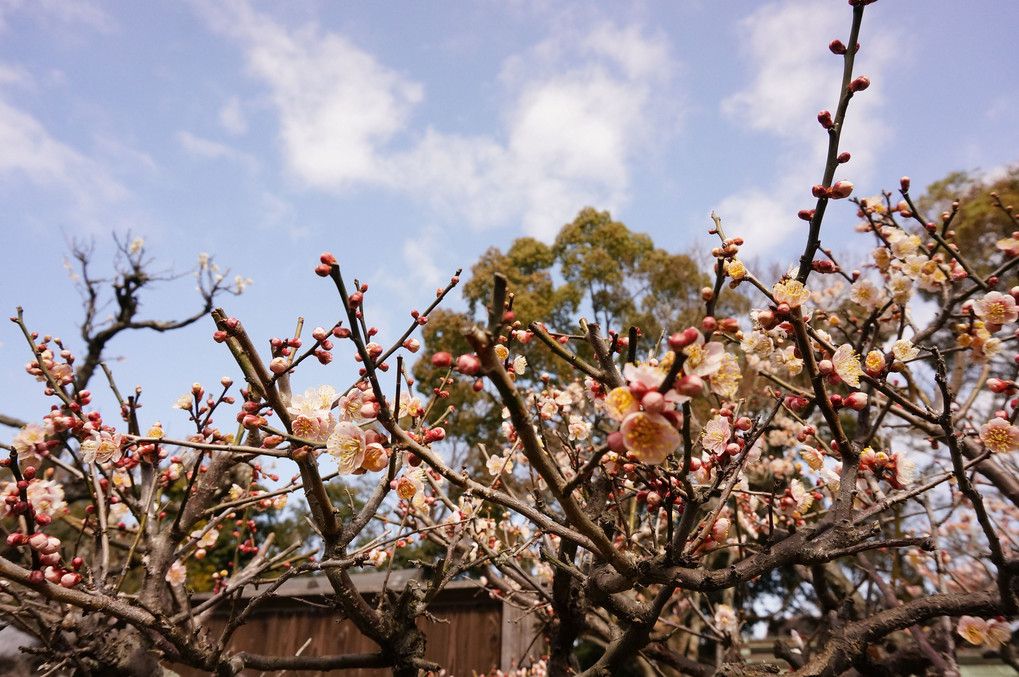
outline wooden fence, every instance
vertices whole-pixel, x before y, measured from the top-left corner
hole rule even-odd
[[[469,677],[499,668],[505,670],[516,666],[523,656],[539,652],[543,641],[534,637],[542,631],[533,615],[523,615],[514,607],[492,598],[473,581],[452,581],[428,607],[436,621],[419,618],[419,625],[427,635],[426,658],[444,666],[449,677]],[[331,589],[325,578],[304,578],[286,582],[273,598],[265,602],[232,637],[229,648],[267,655],[320,655],[377,652],[379,647],[359,633],[356,627],[327,602]],[[387,677],[393,673],[388,669],[357,669],[326,673],[313,671],[286,671],[287,677],[337,676],[348,677]],[[381,590],[384,574],[374,573],[351,575],[358,590],[370,601],[374,601]],[[390,589],[401,590],[408,580],[421,576],[418,569],[392,571],[388,583]],[[207,673],[174,665],[182,677],[198,677]],[[214,619],[210,624],[214,634],[222,628],[227,610],[223,610],[223,617]],[[260,671],[245,670],[242,675],[252,677],[259,675]]]

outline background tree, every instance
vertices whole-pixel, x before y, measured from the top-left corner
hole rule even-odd
[[[462,289],[469,311],[460,313],[437,309],[423,330],[426,353],[413,367],[421,395],[430,396],[448,369],[432,365],[432,356],[439,351],[457,355],[470,351],[461,331],[489,313],[495,273],[503,274],[510,297],[507,311],[512,313],[510,323],[519,330],[508,334],[508,345],[527,360],[527,370],[515,377],[523,383],[538,384],[543,373],[557,379],[572,378],[571,369],[537,340],[530,340],[528,326],[537,321],[556,337],[574,336],[579,329],[574,320],[578,312],[588,315],[607,332],[624,337],[621,346],[627,345],[630,326],[641,330],[640,349],[644,354],[656,351],[666,329],[697,324],[702,306],[701,290],[713,282],[689,254],[672,254],[655,246],[651,238],[613,220],[609,212],[587,207],[570,223],[564,225],[551,246],[529,237],[515,239],[506,253],[491,247],[471,268],[471,276]],[[444,403],[456,407],[447,427],[450,440],[493,443],[502,422],[502,406],[490,391],[474,390],[473,385],[457,381],[442,387],[450,394]],[[746,310],[747,300],[731,293],[720,303],[719,314]],[[581,344],[580,355],[589,361],[593,354]]]
[[[1007,255],[995,248],[999,240],[1012,237],[1016,229],[1014,219],[1008,214],[1019,209],[1019,164],[1006,167],[1000,176],[991,177],[985,174],[963,171],[954,172],[927,187],[925,193],[916,201],[916,205],[928,220],[940,225],[947,216],[951,218],[950,225],[959,242],[971,242],[989,255],[986,260],[975,262],[975,270],[986,276],[1006,259]]]

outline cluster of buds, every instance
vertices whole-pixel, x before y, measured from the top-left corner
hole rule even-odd
[[[74,375],[73,367],[74,357],[72,353],[62,347],[60,340],[47,335],[43,337],[41,342],[34,346],[34,351],[37,359],[30,362],[25,366],[26,371],[40,382],[46,382],[46,372],[50,375],[57,385],[62,386],[72,382]],[[49,346],[50,342],[54,343],[59,353],[60,361],[57,361],[57,356]],[[33,343],[40,337],[37,332],[31,332]],[[46,395],[52,395],[54,391],[49,386],[46,390]],[[18,317],[10,317],[11,321],[17,323]]]
[[[75,586],[83,579],[76,571],[84,564],[80,557],[75,557],[71,564],[72,572],[61,567],[60,539],[38,530],[27,534],[15,531],[7,536],[6,542],[9,547],[16,548],[26,546],[33,552],[33,560],[40,568],[33,569],[29,578],[31,583],[38,584],[47,581],[69,589]],[[16,493],[4,497],[11,514],[25,517],[30,530],[34,527],[44,528],[50,525],[52,521],[51,515],[36,508],[35,499],[30,499],[29,487],[31,483],[40,481],[35,467],[29,465],[22,473],[8,460],[4,465],[11,467],[14,472],[16,481]]]
[[[241,410],[237,415],[237,421],[245,428],[251,430],[256,430],[268,423],[267,418],[272,412],[268,405],[258,400],[248,400],[242,405]]]
[[[860,472],[873,472],[878,477],[887,481],[893,488],[901,490],[911,481],[915,464],[901,453],[891,453],[884,451],[875,452],[872,448],[868,447],[861,452],[860,459]]]
[[[673,490],[679,483],[678,478],[671,476],[667,478],[652,478],[647,481],[647,489],[641,489],[636,495],[637,502],[646,506],[649,513],[653,513],[670,502],[681,512],[683,508],[683,500],[681,495]]]
[[[812,195],[816,198],[843,199],[848,197],[852,194],[854,187],[853,182],[843,179],[836,182],[830,187],[826,187],[822,184],[818,184],[812,187]]]

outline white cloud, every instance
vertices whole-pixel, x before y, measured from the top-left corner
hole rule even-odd
[[[107,172],[105,168],[52,136],[38,120],[0,98],[0,158],[0,174],[8,173],[21,177],[38,186],[64,193],[75,203],[75,207],[91,213],[99,204],[122,200],[127,194],[126,189]]]
[[[240,100],[236,97],[232,97],[221,109],[219,115],[219,121],[222,127],[229,133],[236,135],[244,134],[247,130],[247,121]]]
[[[521,222],[529,234],[549,238],[585,204],[616,208],[628,198],[632,158],[650,147],[650,130],[654,128],[652,95],[674,69],[665,39],[659,34],[648,37],[639,28],[602,24],[586,32],[562,31],[526,53],[509,58],[498,77],[506,96],[504,127],[487,135],[463,136],[432,127],[412,128],[412,111],[425,94],[422,85],[388,67],[340,35],[324,32],[314,24],[291,31],[239,0],[227,0],[213,10],[197,5],[214,29],[237,40],[246,53],[250,72],[268,86],[279,119],[281,148],[291,175],[309,187],[335,192],[368,186],[384,186],[430,204],[452,219],[465,219],[475,227]]]
[[[20,11],[30,11],[45,19],[53,19],[65,24],[82,24],[102,32],[111,32],[117,27],[116,21],[96,3],[89,0],[0,0],[0,28],[6,28],[6,18]]]
[[[424,291],[434,287],[441,287],[448,282],[449,271],[440,270],[436,262],[442,260],[441,251],[445,235],[440,228],[433,225],[419,230],[416,237],[409,237],[404,240],[402,255],[408,270],[412,270],[415,281]],[[420,297],[427,300],[427,294]],[[381,276],[384,281],[388,276]]]
[[[372,55],[357,48],[341,35],[323,33],[313,24],[291,32],[265,15],[256,12],[242,0],[228,0],[216,8],[198,5],[215,29],[237,40],[245,50],[249,71],[268,85],[280,122],[280,141],[289,170],[299,179],[313,187],[341,191],[353,183],[381,180],[378,161],[382,148],[391,137],[405,127],[411,108],[422,98],[421,86],[380,64]]]
[[[194,157],[205,159],[224,159],[240,163],[253,173],[258,170],[258,162],[251,156],[237,150],[225,144],[198,137],[187,131],[180,131],[177,135],[177,139],[188,154]]]
[[[840,90],[843,60],[829,53],[828,43],[837,37],[847,42],[851,14],[844,5],[823,5],[805,0],[787,0],[766,5],[743,21],[739,29],[749,63],[753,66],[750,84],[726,98],[720,105],[722,113],[740,127],[756,130],[777,139],[783,149],[774,159],[771,183],[748,187],[724,199],[716,210],[728,224],[726,233],[746,238],[750,252],[761,253],[804,224],[795,217],[799,209],[813,206],[809,188],[821,180],[829,137],[815,120],[818,111],[836,109]],[[839,149],[850,152],[853,160],[839,169],[837,176],[851,179],[860,189],[870,178],[876,155],[888,132],[878,116],[885,84],[880,77],[893,55],[893,39],[878,27],[870,26],[869,37],[856,59],[855,74],[869,74],[873,86],[852,99]]]
[[[309,236],[311,232],[309,228],[296,224],[296,211],[292,204],[279,196],[267,191],[262,191],[259,197],[262,208],[261,227],[274,230],[286,232],[292,241],[302,240]]]

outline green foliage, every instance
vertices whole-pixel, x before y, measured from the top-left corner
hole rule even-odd
[[[940,224],[941,214],[952,211],[954,202],[958,201],[958,212],[952,222],[951,228],[955,231],[955,242],[966,243],[967,250],[988,252],[989,256],[979,261],[974,261],[978,272],[984,276],[1005,261],[1005,255],[995,248],[996,241],[1010,236],[1016,230],[1014,220],[995,204],[996,200],[989,194],[996,193],[1002,205],[1011,206],[1013,213],[1019,204],[1019,163],[1006,169],[1002,177],[989,181],[985,175],[962,171],[954,172],[927,187],[925,194],[916,203],[925,217]]]
[[[586,314],[606,332],[613,331],[625,336],[632,325],[642,331],[638,355],[646,355],[664,335],[698,324],[704,312],[701,289],[713,282],[690,255],[658,249],[648,234],[632,232],[626,225],[612,219],[610,212],[584,208],[572,222],[564,225],[551,246],[529,237],[517,238],[505,252],[493,246],[471,268],[471,276],[462,289],[470,311],[466,313],[436,310],[422,332],[427,351],[412,369],[420,392],[430,398],[448,369],[434,367],[430,357],[441,350],[455,357],[472,351],[462,335],[463,328],[475,323],[486,324],[495,273],[506,275],[515,325],[524,330],[532,321],[540,321],[552,331],[575,335],[574,317]],[[447,439],[494,447],[499,443],[502,405],[487,391],[474,392],[471,380],[457,377],[440,388],[448,394],[439,404],[456,408],[446,425]],[[522,355],[527,359],[527,372],[517,376],[518,383],[538,385],[542,372],[568,383],[575,375],[537,339],[521,345],[511,334],[506,337],[511,356]],[[720,318],[748,309],[746,298],[726,290],[715,310]],[[574,341],[570,347],[590,362],[591,356],[587,345]],[[482,464],[474,455],[474,467]]]

